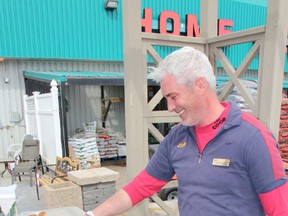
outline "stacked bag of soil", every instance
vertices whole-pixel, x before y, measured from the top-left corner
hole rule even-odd
[[[235,86],[233,89],[225,100],[226,101],[234,101],[239,106],[241,110],[247,112],[251,112],[251,110],[240,93]],[[250,93],[255,100],[256,100],[257,96],[257,85],[258,85],[256,81],[244,80],[242,80],[242,81],[244,85]],[[228,82],[223,82],[216,87],[216,91],[218,96],[221,94],[227,83]]]
[[[284,93],[283,96],[281,104],[280,125],[279,130],[279,132],[278,140],[280,147],[280,151],[283,161],[288,163],[288,99],[286,95]]]

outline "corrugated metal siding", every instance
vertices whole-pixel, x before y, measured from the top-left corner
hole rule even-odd
[[[0,121],[2,126],[0,130],[0,157],[4,155],[6,151],[9,144],[20,143],[21,138],[24,133],[25,129],[23,118],[23,113],[22,100],[21,96],[24,92],[22,87],[24,86],[23,81],[19,76],[18,71],[16,65],[12,65],[6,62],[1,62],[0,65],[0,111],[1,109],[0,116]],[[16,123],[10,121],[13,113],[18,113],[21,121]],[[5,83],[4,81],[7,77],[9,79],[9,83]]]
[[[241,0],[219,0],[218,17],[219,19],[234,20],[234,25],[231,30],[234,32],[247,29],[256,27],[266,25],[267,0],[245,1],[245,5]],[[235,68],[239,66],[244,58],[252,47],[252,43],[247,43],[245,44],[237,45],[223,48],[227,57]],[[258,69],[259,62],[258,57],[251,63],[249,69]],[[220,66],[222,64],[217,64]]]
[[[83,123],[87,123],[95,121],[97,122],[97,127],[102,127],[101,115],[102,115],[101,91],[101,87],[92,85],[71,85],[66,88],[67,90],[66,94],[70,109],[67,114],[68,134],[73,134],[77,128],[83,128]],[[111,128],[112,131],[123,134],[121,135],[125,137],[125,118],[124,95],[124,86],[104,86],[104,98],[118,97],[122,100],[118,103],[112,103],[108,113],[105,125],[106,128]],[[108,103],[107,101],[106,106],[107,108]]]
[[[106,128],[110,128],[113,130],[112,131],[121,133],[121,135],[125,137],[126,136],[125,125],[125,110],[124,91],[124,86],[110,86],[108,87],[104,87],[104,97],[118,97],[120,98],[120,102],[112,103],[110,110],[108,113],[107,118],[105,124]]]
[[[97,126],[101,126],[101,90],[99,86],[77,85],[70,85],[67,89],[66,96],[67,102],[68,100],[69,108],[67,114],[67,120],[68,134],[72,133],[78,128],[83,128],[82,123],[86,123],[90,122],[95,121],[97,122]]]
[[[47,1],[29,0],[24,1],[14,0],[2,0],[0,3],[0,24],[2,27],[0,33],[0,56],[8,58],[10,57],[19,58],[47,58],[101,60],[123,61],[122,11],[122,1],[119,0],[119,4],[118,9],[111,11],[104,9],[104,1],[94,0],[51,0]],[[219,18],[234,20],[233,32],[262,25],[265,25],[266,17],[267,0],[219,0]],[[195,14],[200,25],[200,0],[187,1],[187,0],[165,0],[160,1],[150,0],[141,0],[142,8],[152,8],[152,12],[153,20],[158,20],[159,14],[165,10],[171,10],[177,12],[181,18],[181,23],[185,23],[186,14]],[[228,57],[236,68],[238,66],[250,48],[251,44],[227,48]],[[257,59],[251,65],[250,69],[256,69],[258,65]],[[160,54],[166,55],[167,51],[164,47]],[[287,54],[285,71],[288,71],[287,64]]]
[[[0,111],[0,121],[3,128],[0,128],[0,158],[3,158],[8,146],[15,143],[20,143],[25,133],[25,123],[23,119],[23,114],[22,97],[25,93],[24,78],[21,72],[31,70],[36,71],[82,71],[105,71],[116,72],[123,71],[123,63],[115,63],[84,61],[80,62],[64,61],[49,61],[39,60],[30,61],[26,60],[8,61],[0,62]],[[67,113],[73,117],[67,119],[71,131],[81,126],[82,122],[89,122],[95,120],[95,118],[101,119],[101,115],[99,116],[100,108],[97,101],[100,94],[99,86],[78,86],[74,87],[70,86],[67,91],[67,95],[71,108],[73,105],[73,111]],[[109,114],[113,115],[113,119],[117,119],[119,115],[119,122],[116,126],[112,126],[115,131],[124,131],[123,111],[120,113],[114,113],[120,111],[112,109]],[[11,113],[15,112],[20,114],[21,121],[18,123],[14,123],[10,121]],[[6,84],[4,81],[6,77],[10,79],[10,82]]]
[[[246,4],[249,4],[258,6],[262,6],[267,7],[268,3],[268,0],[251,0],[253,1],[249,0],[233,0],[239,2]]]
[[[233,20],[234,24],[233,31],[236,31],[243,30],[259,26],[262,26],[266,24],[267,4],[267,0],[246,1],[244,4],[242,0],[218,0],[219,4],[218,5],[218,18],[220,19],[224,19]],[[266,6],[265,4],[266,1]]]
[[[164,0],[160,1],[150,0],[142,0],[141,2],[143,10],[145,8],[152,8],[152,15],[153,19],[157,20],[160,13],[165,10],[171,10],[178,13],[180,17],[181,23],[185,23],[186,15],[187,14],[196,14],[199,20],[200,16],[200,0],[193,0],[189,1],[185,0]],[[140,16],[143,17],[143,14]]]
[[[122,14],[122,1],[120,0],[118,9],[111,11],[104,9],[104,1],[94,0],[51,0],[47,1],[29,0],[25,1],[13,0],[4,0],[0,2],[0,24],[2,27],[0,34],[0,56],[4,57],[29,58],[49,58],[72,59],[103,60],[123,61],[123,55]],[[183,0],[168,0],[162,1],[142,0],[142,8],[153,8],[153,19],[157,20],[160,13],[164,10],[172,10],[178,13],[181,17],[181,22],[185,24],[185,15],[190,13],[199,15],[200,7],[200,0],[189,1]]]
[[[73,134],[77,128],[83,128],[83,123],[87,123],[95,121],[97,122],[97,127],[102,127],[101,114],[102,116],[101,101],[101,87],[92,85],[69,85],[66,93],[69,106],[69,110],[67,114],[67,118],[68,132],[69,135]],[[104,98],[114,97],[118,97],[122,99],[119,103],[112,103],[108,113],[105,125],[106,128],[111,128],[112,131],[123,134],[121,135],[125,137],[125,118],[124,95],[124,86],[104,86]]]
[[[0,2],[0,22],[1,28],[0,39],[0,56],[5,57],[32,58],[51,58],[74,59],[123,60],[122,47],[122,12],[121,0],[117,10],[111,11],[104,10],[104,1],[94,0],[51,0],[47,1],[29,0],[25,1],[13,0],[4,0]]]
[[[181,24],[186,24],[186,15],[189,14],[194,14],[197,16],[199,25],[200,27],[200,0],[186,1],[188,0],[167,0],[163,1],[147,0],[142,0],[141,4],[142,9],[147,8],[151,8],[152,10],[152,18],[157,24],[160,13],[166,10],[170,10],[175,12],[179,15]],[[158,53],[163,58],[178,48],[168,47],[159,46],[155,45],[156,46],[153,46]],[[153,61],[149,56],[147,60],[149,62],[153,62]],[[142,19],[144,17],[143,10],[141,15]],[[159,29],[159,25],[158,23],[158,27]]]

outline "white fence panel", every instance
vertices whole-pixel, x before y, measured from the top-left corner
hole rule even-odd
[[[25,119],[26,121],[26,132],[36,137],[40,140],[40,153],[43,159],[48,163],[55,163],[56,155],[62,157],[61,139],[60,124],[59,110],[58,93],[57,83],[53,80],[51,83],[51,93],[41,94],[38,92],[33,92],[33,96],[24,96]]]
[[[37,129],[36,118],[36,111],[35,107],[34,98],[33,96],[28,97],[27,95],[24,95],[24,100],[23,98],[24,104],[24,116],[26,124],[26,133],[29,134],[34,135],[32,136],[38,137]]]

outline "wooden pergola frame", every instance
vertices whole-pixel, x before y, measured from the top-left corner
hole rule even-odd
[[[217,37],[218,0],[201,0],[201,29],[200,38],[185,37],[181,36],[153,34],[141,32],[141,0],[123,0],[123,32],[124,40],[125,102],[126,124],[127,158],[127,177],[130,181],[138,172],[144,168],[148,161],[148,132],[152,133],[158,140],[162,140],[163,136],[153,125],[153,123],[174,122],[179,121],[178,117],[174,114],[167,111],[153,111],[153,109],[163,97],[160,90],[148,104],[147,97],[147,54],[151,57],[157,65],[162,59],[152,46],[174,46],[178,47],[187,46],[192,46],[205,52],[208,56],[216,73],[216,59],[220,61],[224,69],[231,79],[220,96],[220,100],[226,98],[235,85],[240,92],[255,116],[261,120],[273,133],[277,138],[279,129],[281,100],[283,84],[285,52],[288,24],[288,20],[285,14],[288,9],[288,2],[279,0],[268,0],[267,17],[266,26],[251,29]],[[258,87],[257,100],[254,100],[249,92],[240,80],[243,75],[257,54],[259,56]],[[223,53],[222,48],[228,46],[248,42],[253,42],[254,44],[239,67],[236,70]],[[128,215],[149,215],[147,205],[147,201],[143,201],[128,212]],[[160,199],[152,198],[170,215],[177,215],[169,207],[163,204]]]

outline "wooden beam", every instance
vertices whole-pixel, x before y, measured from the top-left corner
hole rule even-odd
[[[124,61],[124,72],[125,106],[125,123],[126,131],[127,153],[127,179],[131,180],[144,168],[148,161],[148,131],[147,124],[143,116],[143,110],[147,105],[147,76],[146,65],[144,65],[143,51],[141,35],[141,0],[123,0],[122,12],[123,18],[123,39]],[[128,211],[128,215],[135,215],[144,216],[148,215],[148,201],[143,201],[130,210]]]
[[[262,122],[271,130],[276,138],[278,137],[280,118],[280,113],[282,94],[283,85],[284,65],[286,50],[286,46],[288,23],[287,15],[288,7],[288,1],[278,0],[268,0],[267,16],[265,37],[264,44],[263,67],[261,67],[262,71],[258,72],[261,74],[258,87],[258,93],[260,90],[259,101],[259,117]]]

